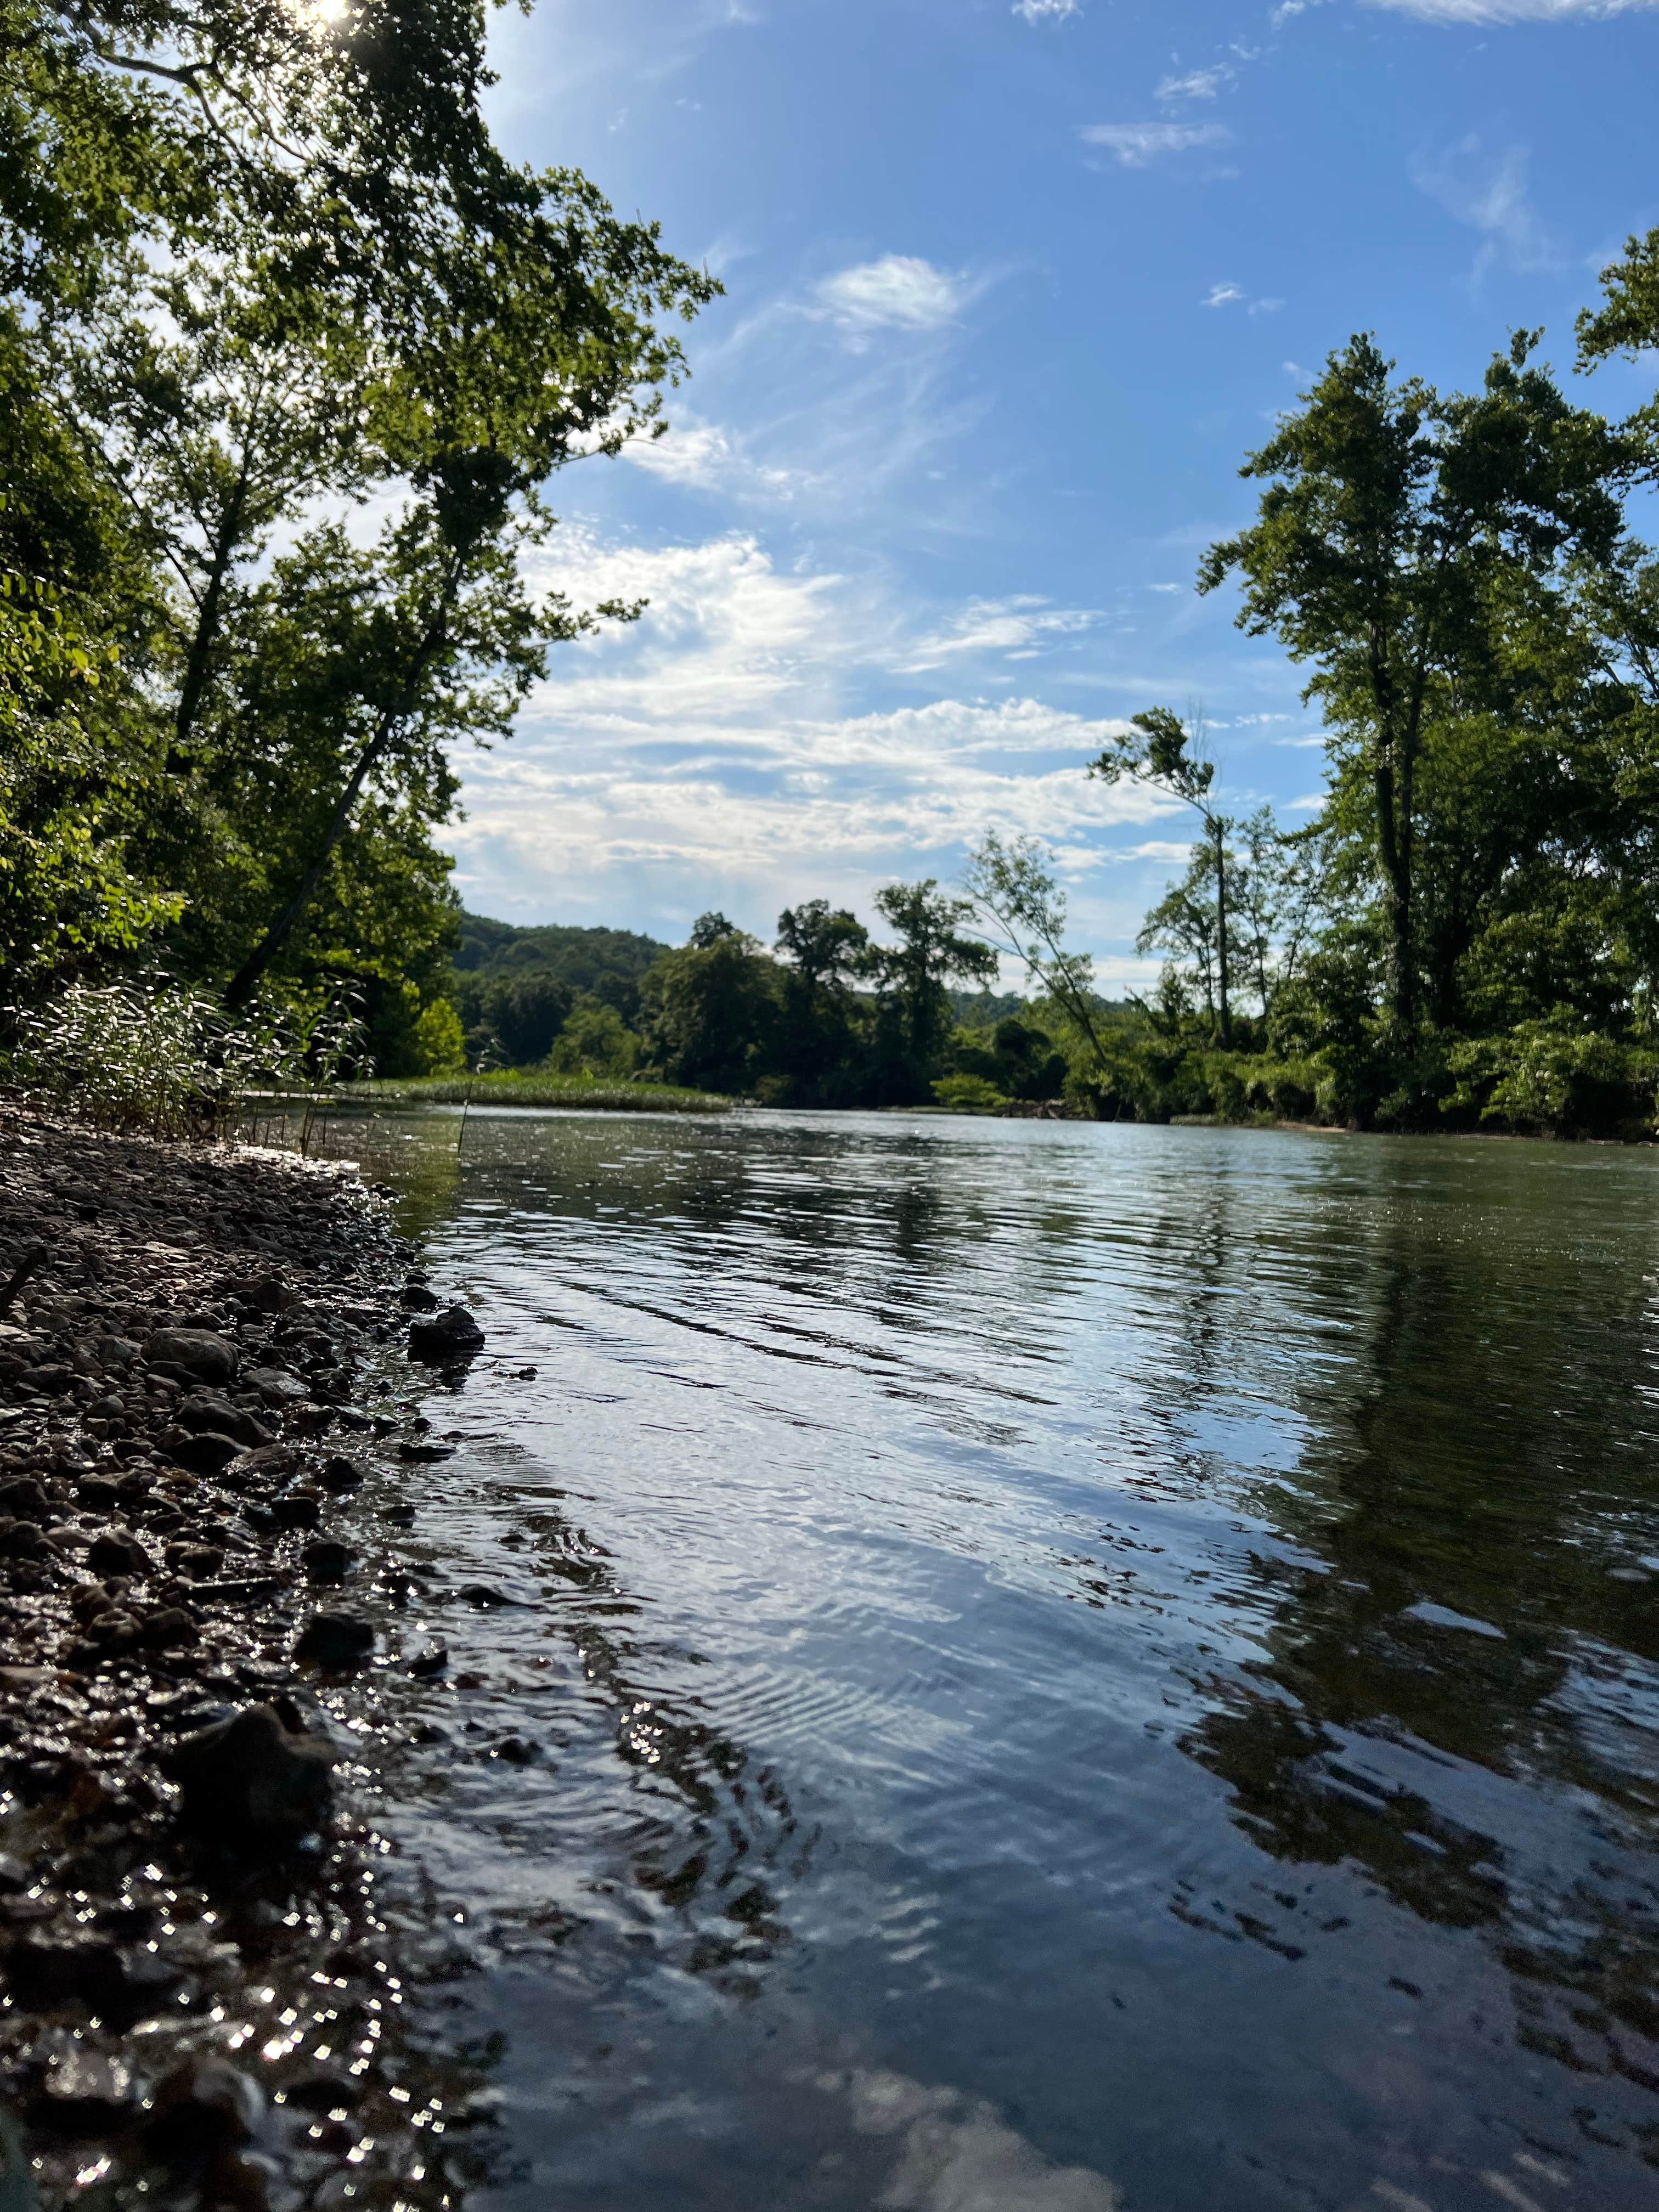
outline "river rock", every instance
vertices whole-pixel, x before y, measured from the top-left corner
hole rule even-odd
[[[306,1546],[301,1556],[307,1576],[313,1583],[338,1583],[343,1582],[356,1560],[356,1556],[345,1543],[331,1538],[321,1538]]]
[[[167,1431],[158,1441],[170,1461],[198,1475],[216,1475],[238,1457],[241,1448],[231,1437],[215,1432],[194,1433],[178,1428]]]
[[[487,1338],[473,1316],[459,1305],[449,1307],[432,1319],[416,1321],[410,1325],[408,1348],[412,1358],[429,1365],[447,1365],[471,1358],[483,1350]]]
[[[343,1672],[360,1664],[372,1654],[375,1639],[373,1625],[360,1617],[339,1612],[319,1612],[307,1624],[294,1646],[295,1660],[315,1662],[329,1672]]]
[[[275,1527],[287,1529],[315,1528],[320,1521],[320,1501],[317,1496],[306,1491],[295,1490],[282,1494],[273,1501],[270,1510]]]
[[[111,1529],[96,1539],[88,1553],[87,1564],[93,1573],[101,1578],[111,1577],[143,1577],[151,1573],[153,1563],[148,1552],[137,1538],[125,1532]]]
[[[367,1479],[368,1469],[364,1462],[345,1455],[332,1455],[325,1461],[319,1475],[323,1486],[332,1494],[343,1495],[361,1486]]]
[[[319,1826],[330,1808],[336,1753],[329,1742],[308,1732],[290,1730],[273,1706],[264,1705],[251,1707],[185,1737],[163,1760],[164,1769],[183,1791],[185,1817],[191,1826],[245,1849],[279,1847]]]
[[[24,1477],[9,1480],[0,1486],[0,1513],[16,1519],[41,1522],[49,1517],[49,1502],[40,1481]]]
[[[240,1363],[236,1349],[227,1339],[210,1330],[194,1328],[161,1329],[151,1334],[143,1346],[143,1358],[151,1367],[178,1368],[198,1382],[222,1385],[234,1380]]]
[[[163,2159],[192,2160],[243,2146],[253,2138],[264,2115],[265,2100],[258,2081],[223,2060],[197,2057],[173,2069],[157,2084],[152,2100],[153,2115],[145,2133],[151,2146]]]

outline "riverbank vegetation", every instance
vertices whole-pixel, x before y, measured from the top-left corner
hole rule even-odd
[[[179,0],[158,7],[0,0],[0,945],[8,1000],[34,1008],[70,982],[147,976],[210,994],[234,1018],[257,1005],[304,1029],[325,1012],[359,1022],[362,1057],[414,1073],[446,1046],[458,911],[439,835],[456,811],[456,749],[498,741],[559,643],[637,608],[577,605],[529,586],[521,561],[555,526],[547,488],[567,461],[653,434],[684,363],[672,329],[719,289],[664,249],[655,225],[619,218],[580,173],[509,163],[483,123],[487,13],[456,0],[366,0],[347,10]]]

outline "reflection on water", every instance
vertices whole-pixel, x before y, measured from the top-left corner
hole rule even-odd
[[[1658,2201],[1659,1439],[1655,1164],[1614,1150],[851,1116],[634,1120],[474,1112],[458,1152],[456,1115],[335,1125],[329,1141],[399,1188],[439,1278],[483,1314],[491,1358],[426,1410],[458,1455],[436,1471],[409,1549],[424,1624],[456,1657],[399,1778],[404,1832],[459,1905],[483,1975],[455,1984],[464,2032],[498,2041],[502,2154],[489,2206],[926,2208],[926,2212],[1243,2212],[1290,2206],[1627,2208]]]

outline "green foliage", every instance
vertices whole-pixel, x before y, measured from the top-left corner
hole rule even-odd
[[[480,1076],[365,1083],[347,1095],[370,1103],[394,1106],[412,1103],[459,1105],[471,1103],[595,1111],[701,1113],[729,1111],[734,1101],[721,1095],[653,1082],[628,1083],[576,1077],[560,1077],[523,1071],[501,1071]]]
[[[1007,1097],[989,1080],[978,1073],[959,1073],[935,1079],[931,1089],[939,1105],[957,1112],[997,1112],[1008,1104]]]
[[[255,1006],[232,1020],[214,1000],[173,983],[155,984],[70,985],[45,1010],[19,1006],[4,1010],[9,1040],[3,1062],[9,1079],[99,1126],[178,1138],[216,1133],[235,1116],[250,1091],[263,1087],[308,1090],[336,1083],[343,1071],[363,1065],[362,1025],[327,1007],[298,1019],[289,1010]]]
[[[414,1049],[418,1074],[439,1077],[466,1072],[466,1044],[460,1018],[449,1000],[440,998],[421,1010],[415,1024]]]
[[[520,560],[552,526],[544,490],[565,461],[659,428],[663,396],[684,370],[672,322],[690,316],[719,287],[664,252],[653,225],[620,220],[584,177],[508,163],[483,123],[487,13],[467,0],[358,0],[343,16],[255,0],[0,0],[0,349],[1,613],[0,951],[41,983],[161,945],[172,969],[243,1005],[265,977],[298,1005],[350,983],[387,1064],[422,1064],[422,1023],[452,950],[456,909],[435,837],[455,811],[454,748],[500,740],[554,645],[635,607],[573,608],[524,584]],[[371,499],[387,518],[370,543],[345,521]]]
[[[641,1063],[642,1050],[640,1036],[628,1028],[614,1007],[596,999],[578,1000],[545,1060],[550,1073],[612,1082],[623,1081],[634,1076]]]

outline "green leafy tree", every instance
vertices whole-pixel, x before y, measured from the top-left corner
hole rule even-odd
[[[1244,466],[1244,475],[1269,481],[1254,526],[1210,550],[1200,570],[1200,590],[1212,591],[1235,573],[1243,584],[1239,623],[1253,635],[1276,634],[1296,659],[1314,665],[1308,696],[1319,697],[1340,750],[1368,790],[1372,845],[1382,884],[1389,949],[1388,1005],[1396,1031],[1408,1030],[1419,1017],[1419,772],[1430,732],[1492,697],[1504,611],[1522,596],[1535,605],[1565,588],[1571,562],[1611,559],[1622,535],[1618,484],[1629,450],[1598,418],[1570,407],[1547,372],[1528,362],[1536,335],[1523,332],[1491,366],[1480,394],[1443,398],[1417,380],[1395,382],[1392,365],[1366,336],[1333,356],[1301,408]]]
[[[1052,852],[1034,838],[1020,836],[1006,842],[992,830],[970,851],[963,885],[979,921],[1000,954],[1006,954],[1021,964],[1039,989],[1054,1002],[1086,1045],[1098,1070],[1104,1071],[1109,1061],[1104,1036],[1097,1016],[1091,957],[1066,949],[1066,897],[1055,873]],[[1012,1090],[1011,1096],[1035,1095],[1022,1090]]]
[[[1229,913],[1230,858],[1225,840],[1235,824],[1212,805],[1209,795],[1215,775],[1215,763],[1205,755],[1202,717],[1194,711],[1185,721],[1170,708],[1156,707],[1132,716],[1130,730],[1112,738],[1090,767],[1088,774],[1109,784],[1127,780],[1165,792],[1193,808],[1202,820],[1211,850],[1206,870],[1213,884],[1214,921],[1210,933],[1213,971],[1209,1002],[1223,1048],[1231,1044],[1231,975],[1234,933]],[[1195,896],[1200,878],[1189,876],[1186,896]]]
[[[942,1062],[953,1024],[948,985],[955,979],[988,983],[998,973],[997,954],[981,940],[964,933],[975,916],[971,902],[941,894],[933,878],[915,884],[887,884],[876,894],[877,911],[900,939],[896,946],[871,946],[866,965],[880,992],[882,1018],[878,1044],[885,1070],[881,1083],[896,1098],[926,1098]]]
[[[869,933],[850,912],[817,897],[779,915],[776,949],[783,956],[775,1045],[776,1066],[789,1096],[806,1103],[830,1103],[847,1094],[861,1048],[860,1012],[852,984],[868,965]]]
[[[746,1093],[773,1070],[780,994],[778,968],[762,951],[757,941],[715,912],[698,918],[686,946],[659,960],[641,983],[641,1030],[651,1065],[672,1082],[728,1094]]]

